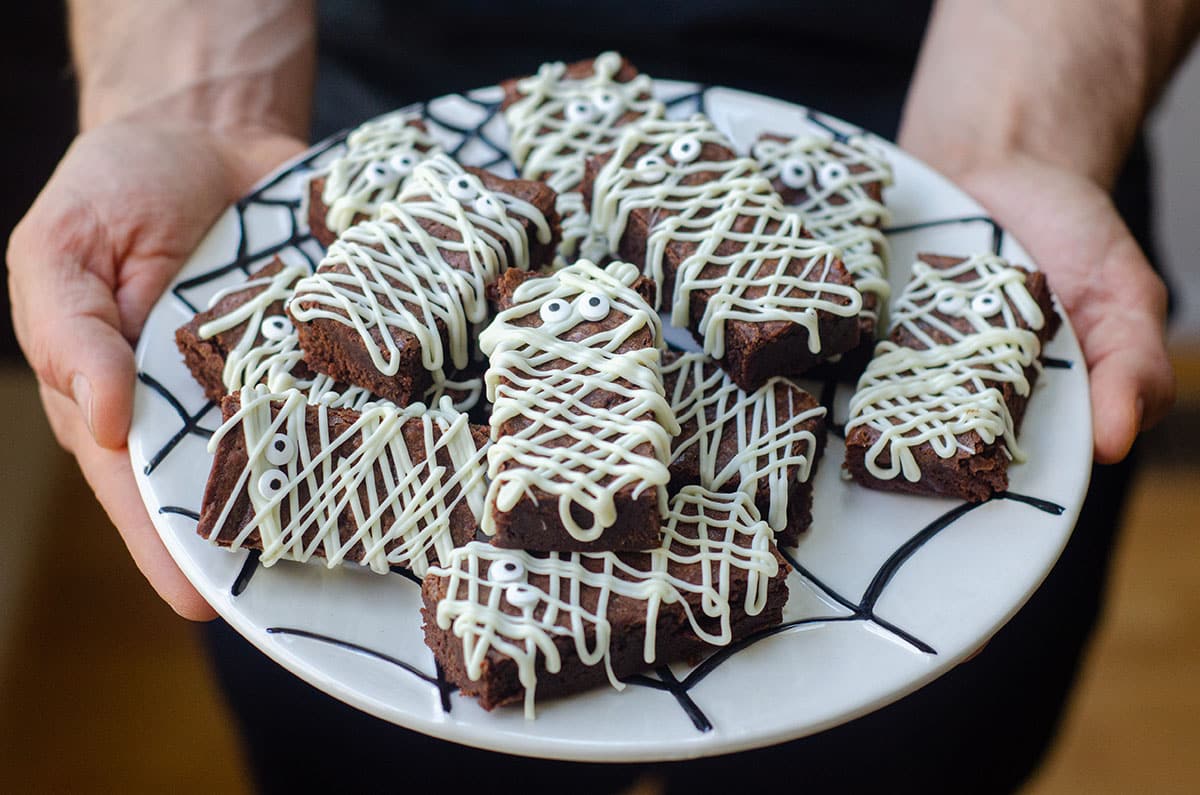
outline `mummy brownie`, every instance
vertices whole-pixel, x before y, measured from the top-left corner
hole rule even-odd
[[[507,80],[502,85],[505,95],[502,107],[511,138],[511,156],[524,178],[544,181],[559,194],[557,208],[562,219],[563,235],[557,265],[562,266],[582,255],[596,261],[608,252],[586,241],[589,224],[582,197],[578,192],[587,156],[610,150],[622,126],[644,119],[662,117],[665,107],[651,97],[651,81],[616,52],[606,52],[595,58],[566,65],[561,62],[543,64],[535,75]]]
[[[314,370],[404,405],[442,384],[452,370],[462,370],[471,363],[476,332],[488,319],[487,289],[507,268],[526,269],[549,262],[559,233],[553,191],[541,183],[504,179],[478,169],[464,168],[443,154],[417,166],[397,200],[384,205],[377,220],[362,222],[347,230],[331,247],[313,275],[299,281],[288,307],[306,362]]]
[[[488,454],[490,486],[482,527],[498,546],[545,550],[649,549],[658,546],[660,521],[665,511],[670,439],[679,430],[663,392],[659,360],[662,341],[658,317],[646,300],[652,285],[629,263],[613,263],[602,269],[585,259],[546,277],[510,271],[497,284],[501,312],[481,336],[479,345],[490,361],[485,378],[488,399],[493,403],[491,422],[493,444]]]
[[[451,552],[450,563],[432,568],[422,584],[425,637],[447,678],[465,694],[478,697],[484,709],[523,701],[527,717],[533,717],[535,697],[550,697],[583,690],[606,682],[623,689],[621,678],[654,665],[690,659],[715,647],[728,645],[758,629],[779,623],[788,595],[784,580],[789,570],[775,548],[770,530],[744,493],[720,494],[690,485],[672,498],[660,546],[649,552],[533,553],[474,542]]]
[[[436,408],[417,404],[407,409],[367,404],[361,412],[309,404],[297,389],[279,396],[260,387],[246,388],[222,401],[224,422],[209,444],[214,457],[196,532],[211,541],[234,550],[245,548],[261,550],[261,563],[269,566],[280,560],[306,561],[321,557],[329,568],[348,562],[360,563],[381,574],[398,565],[422,576],[431,562],[450,562],[450,551],[473,538],[483,508],[486,429],[472,424],[446,400]]]
[[[705,117],[698,116],[686,121],[646,121],[626,127],[613,151],[590,160],[583,191],[590,203],[593,230],[616,254],[638,265],[661,286],[660,305],[670,310],[672,325],[688,328],[742,389],[754,390],[772,376],[798,374],[858,344],[861,297],[833,247],[806,236],[799,217],[786,209],[752,159],[737,157],[727,139]]]
[[[951,496],[978,502],[1006,489],[1008,463],[1025,459],[1015,439],[1040,366],[1041,345],[1053,336],[1059,322],[1044,275],[1015,266],[989,253],[964,258],[922,255],[913,268],[913,277],[894,306],[894,324],[889,340],[879,344],[852,397],[846,431],[846,469],[856,482],[876,489]]]
[[[376,217],[382,204],[398,197],[406,178],[421,161],[437,153],[440,149],[417,114],[406,111],[398,111],[370,121],[353,130],[346,139],[346,151],[324,170],[315,173],[309,183],[306,213],[313,236],[327,248],[343,232],[356,223]]]

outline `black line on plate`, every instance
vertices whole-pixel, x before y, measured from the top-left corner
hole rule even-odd
[[[1073,360],[1051,357],[1044,357],[1042,360],[1043,367],[1055,369],[1072,369],[1074,365]]]
[[[158,510],[158,514],[168,514],[181,515],[196,521],[199,519],[199,513],[193,510],[177,506],[161,506]]]
[[[253,548],[249,552],[231,586],[231,595],[235,597],[240,596],[248,586],[255,573],[258,571],[261,551]]]

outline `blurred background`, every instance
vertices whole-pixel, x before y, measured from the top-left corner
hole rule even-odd
[[[160,602],[138,573],[69,456],[58,449],[41,413],[35,382],[14,343],[6,294],[0,309],[0,394],[6,417],[0,436],[7,458],[0,486],[0,730],[0,778],[22,790],[158,790],[166,780],[180,791],[249,791],[249,781],[225,705],[214,687],[193,629]],[[1171,332],[1173,358],[1180,381],[1180,401],[1170,417],[1142,440],[1142,463],[1112,568],[1107,606],[1058,740],[1029,793],[1120,792],[1193,792],[1200,789],[1200,502],[1200,265],[1200,230],[1195,209],[1200,200],[1200,55],[1193,52],[1150,121],[1161,263],[1175,287],[1176,311]],[[33,3],[8,18],[0,37],[0,69],[21,79],[6,81],[0,151],[8,181],[0,197],[0,238],[4,243],[65,150],[74,132],[74,92],[58,3]]]

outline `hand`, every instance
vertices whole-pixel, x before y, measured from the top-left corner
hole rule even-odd
[[[956,181],[987,208],[994,218],[1023,245],[1039,268],[1043,270],[1077,334],[1089,370],[1095,458],[1099,463],[1114,463],[1126,457],[1138,432],[1161,419],[1174,401],[1175,383],[1165,344],[1166,290],[1117,212],[1107,192],[1090,179],[1059,166],[1017,154],[958,175]]]
[[[81,470],[124,540],[137,565],[162,598],[184,617],[203,621],[216,616],[171,560],[150,522],[134,480],[126,442],[131,415],[135,370],[132,348],[153,305],[221,211],[273,167],[304,148],[304,143],[286,135],[264,131],[214,132],[196,125],[169,126],[150,122],[120,121],[97,126],[77,137],[51,179],[10,238],[8,257],[14,323],[20,343],[38,377],[43,403],[59,443],[77,457]]]

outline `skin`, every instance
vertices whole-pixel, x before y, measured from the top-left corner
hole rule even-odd
[[[135,375],[132,349],[150,309],[220,212],[262,176],[304,147],[314,67],[314,11],[310,0],[131,3],[127,0],[87,0],[71,4],[71,36],[80,83],[80,134],[10,240],[8,258],[14,319],[19,340],[40,381],[43,403],[59,442],[72,453],[144,575],[165,601],[184,617],[204,621],[215,614],[175,566],[152,526],[134,482],[126,444]],[[1107,194],[1141,120],[1197,29],[1196,13],[1183,2],[992,0],[944,0],[934,12],[906,108],[900,143],[968,189],[1019,240],[1048,275],[1082,341],[1091,376],[1096,460],[1113,463],[1126,455],[1139,429],[1158,420],[1172,403],[1174,384],[1164,342],[1165,292],[1115,210]]]

